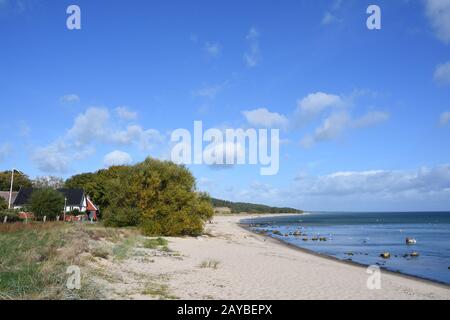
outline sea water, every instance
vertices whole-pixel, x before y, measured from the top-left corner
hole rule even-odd
[[[301,215],[289,215],[273,217],[263,217],[240,221],[250,225],[254,231],[266,233],[273,237],[293,245],[342,260],[351,261],[366,265],[377,265],[385,269],[435,281],[450,285],[450,212],[386,212],[380,213],[317,212]],[[417,240],[417,244],[411,245],[406,244],[406,238],[413,238]],[[390,253],[391,257],[385,260],[379,255],[386,252]],[[312,238],[326,238],[326,241],[312,241]],[[299,236],[293,235],[297,230],[303,234]],[[417,257],[410,256],[414,252],[419,253]],[[273,234],[277,229],[282,235]]]

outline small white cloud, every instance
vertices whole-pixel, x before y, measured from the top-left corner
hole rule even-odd
[[[443,112],[440,117],[440,121],[441,125],[446,125],[450,123],[450,112]]]
[[[248,67],[255,67],[260,63],[261,59],[261,53],[259,43],[260,34],[256,28],[252,27],[248,33],[246,37],[247,40],[249,44],[249,49],[248,51],[244,53],[244,60],[246,63]]]
[[[69,95],[62,96],[60,99],[61,102],[67,104],[72,103],[76,103],[80,102],[80,99],[78,95],[74,94],[67,94]]]
[[[220,44],[221,43],[215,42],[213,43],[207,42],[206,41],[204,49],[209,56],[214,58],[219,56],[221,52],[222,48]]]
[[[289,121],[285,116],[275,112],[271,112],[265,108],[258,109],[247,111],[243,111],[242,113],[245,117],[248,123],[253,126],[257,127],[274,128],[287,128]]]
[[[119,118],[125,120],[136,120],[138,116],[137,112],[130,111],[126,106],[119,106],[121,107],[117,107],[115,110]]]
[[[107,125],[110,118],[110,115],[107,109],[94,107],[89,109],[85,112],[77,116],[72,127],[68,132],[69,138],[74,138],[76,145],[84,145],[92,141],[99,139],[104,139],[108,137]]]
[[[450,84],[450,60],[449,62],[442,64],[438,65],[434,73],[434,80],[439,83],[443,85],[447,85]]]
[[[205,86],[201,88],[194,92],[193,93],[194,96],[198,97],[215,98],[217,94],[221,91],[222,87],[219,85],[215,85],[211,86]]]
[[[130,155],[128,153],[116,150],[108,154],[104,157],[104,163],[106,167],[128,165],[132,163],[132,159]]]
[[[335,112],[325,119],[321,126],[317,128],[313,134],[307,134],[301,141],[301,145],[306,148],[310,148],[315,144],[319,142],[333,140],[340,137],[347,130],[363,128],[373,126],[388,120],[390,114],[382,112],[370,112],[359,118],[353,119],[349,113],[345,111],[340,112]]]
[[[303,122],[307,121],[323,112],[325,110],[331,108],[340,107],[344,105],[343,99],[339,96],[334,94],[330,94],[322,92],[317,92],[310,94],[298,102],[296,114],[299,119],[299,121]]]
[[[450,43],[450,0],[425,0],[426,4],[426,13],[437,36],[441,41],[447,44]]]

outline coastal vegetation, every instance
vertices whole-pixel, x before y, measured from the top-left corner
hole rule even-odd
[[[53,222],[42,223],[34,222],[18,223],[0,224],[0,300],[13,300],[20,299],[35,300],[67,300],[91,300],[104,299],[112,294],[108,287],[123,282],[123,276],[135,277],[133,283],[139,284],[133,290],[151,298],[174,298],[170,293],[164,279],[160,279],[156,277],[147,277],[145,282],[141,282],[145,275],[131,273],[126,270],[123,274],[117,270],[105,269],[105,264],[113,265],[120,269],[124,261],[129,259],[140,262],[153,263],[154,256],[162,256],[162,252],[167,259],[176,259],[176,253],[169,252],[168,241],[162,238],[153,240],[142,236],[139,230],[135,228],[106,228],[100,225],[80,224],[68,224]],[[81,286],[80,290],[72,290],[67,287],[69,277],[67,273],[69,266],[76,266],[80,268]],[[157,246],[153,248],[145,248],[149,241]]]
[[[76,175],[66,181],[65,188],[82,188],[90,195],[92,199],[101,209],[104,225],[111,227],[126,227],[135,226],[140,228],[145,235],[170,236],[197,236],[203,232],[204,222],[211,218],[214,212],[208,195],[197,191],[194,177],[188,169],[170,162],[147,158],[144,162],[131,166],[117,166],[91,173]]]
[[[257,214],[270,213],[295,213],[300,214],[304,211],[296,209],[285,207],[273,207],[265,205],[248,203],[240,202],[234,202],[228,201],[212,198],[211,201],[214,207],[218,207],[229,208],[231,211],[231,213],[253,213]]]
[[[64,205],[64,198],[62,194],[50,188],[45,188],[41,189],[38,189],[33,192],[31,196],[29,207],[28,209],[32,212],[36,218],[42,218],[45,216],[50,219],[54,219],[58,215],[60,214]]]

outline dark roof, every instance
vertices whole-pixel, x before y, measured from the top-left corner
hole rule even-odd
[[[21,206],[26,205],[29,201],[30,198],[33,191],[33,189],[31,188],[20,188],[19,192],[13,204],[15,205],[13,206]]]
[[[78,206],[82,204],[84,194],[84,190],[80,189],[58,189],[57,191],[63,194],[63,195],[67,200],[67,206]],[[28,188],[21,188],[14,202],[14,206],[23,206],[29,203],[32,192],[38,189]]]
[[[62,193],[67,200],[67,206],[78,206],[82,204],[84,195],[84,190],[82,189],[58,189],[59,192]]]
[[[4,199],[7,203],[9,202],[9,198],[10,192],[8,191],[0,191],[0,198],[4,198]],[[11,199],[12,201],[10,202],[14,203],[15,199],[18,194],[18,192],[14,192],[13,190]]]

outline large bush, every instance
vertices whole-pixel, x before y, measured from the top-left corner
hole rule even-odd
[[[39,189],[34,191],[31,196],[29,207],[28,209],[33,213],[36,218],[42,218],[46,215],[48,219],[52,219],[63,212],[64,204],[64,197],[61,193],[49,188],[44,189]]]
[[[120,227],[127,226],[140,226],[146,235],[164,235],[168,236],[189,235],[199,235],[203,230],[205,220],[209,219],[214,214],[209,198],[206,194],[200,194],[196,192],[195,179],[187,168],[171,163],[148,158],[143,162],[134,166],[128,166],[112,167],[107,170],[102,170],[94,174],[85,174],[72,177],[66,182],[66,187],[77,188],[84,188],[93,200],[97,204],[103,209],[104,220],[107,225]]]

